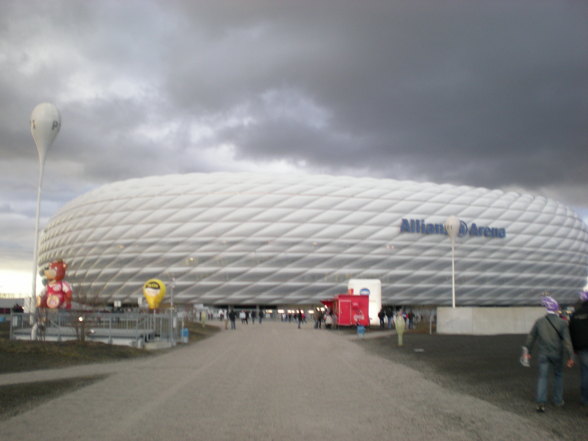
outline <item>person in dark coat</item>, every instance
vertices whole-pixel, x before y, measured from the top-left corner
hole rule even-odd
[[[386,315],[383,307],[381,309],[378,314],[378,317],[380,322],[380,326],[382,329],[385,328],[385,319]]]
[[[321,308],[316,308],[314,314],[315,323],[314,326],[315,329],[320,329],[323,319],[323,312],[319,309]]]
[[[390,328],[391,330],[393,321],[394,315],[394,311],[391,307],[387,307],[386,310],[385,314],[387,318],[387,326],[389,330]]]
[[[234,330],[236,329],[236,323],[235,323],[237,315],[232,307],[228,315],[231,325],[231,329]]]
[[[576,309],[570,318],[569,328],[573,347],[580,365],[581,373],[581,404],[588,407],[588,290],[580,293],[580,304]]]

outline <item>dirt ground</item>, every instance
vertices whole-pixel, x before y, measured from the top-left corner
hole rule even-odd
[[[580,374],[578,366],[564,371],[564,397],[566,404],[563,408],[548,406],[545,414],[536,414],[534,399],[537,372],[535,366],[528,368],[522,367],[518,361],[522,345],[525,339],[525,335],[467,336],[450,335],[404,334],[404,347],[397,347],[396,336],[360,339],[356,342],[369,351],[422,372],[429,379],[445,387],[477,397],[530,420],[564,440],[574,440],[587,439],[588,427],[588,408],[580,406]]]

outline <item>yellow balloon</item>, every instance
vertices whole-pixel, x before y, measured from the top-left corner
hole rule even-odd
[[[166,292],[166,288],[164,283],[160,280],[156,279],[151,279],[145,283],[143,287],[143,294],[148,304],[150,309],[157,309],[164,297]]]

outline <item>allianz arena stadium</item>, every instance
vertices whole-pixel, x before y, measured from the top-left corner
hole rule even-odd
[[[443,226],[448,216],[458,216],[462,225],[455,243],[456,306],[538,305],[542,293],[547,291],[562,303],[575,303],[578,292],[585,286],[588,270],[588,228],[572,210],[555,201],[533,195],[470,187],[367,178],[214,173],[157,176],[107,184],[72,201],[53,217],[41,237],[40,264],[63,258],[68,264],[67,279],[74,287],[74,299],[94,304],[135,303],[142,297],[142,285],[154,277],[172,285],[176,304],[233,305],[312,305],[346,291],[348,279],[380,279],[383,305],[451,305],[452,273],[451,241]]]

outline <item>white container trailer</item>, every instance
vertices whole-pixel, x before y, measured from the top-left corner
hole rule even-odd
[[[350,279],[348,283],[348,293],[354,295],[365,295],[369,296],[369,319],[371,325],[379,325],[379,321],[378,314],[382,307],[381,292],[381,281],[378,279]]]

